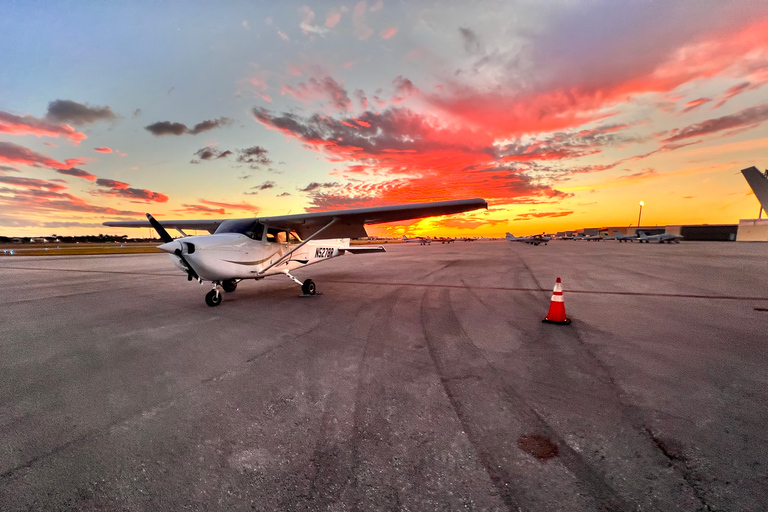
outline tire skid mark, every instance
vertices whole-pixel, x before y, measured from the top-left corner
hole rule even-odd
[[[652,430],[648,425],[648,421],[637,406],[627,403],[624,397],[628,394],[617,381],[613,373],[604,361],[597,356],[589,345],[585,342],[581,331],[575,329],[575,340],[581,349],[581,353],[591,360],[591,364],[595,365],[600,373],[596,377],[601,383],[605,383],[615,395],[616,403],[621,415],[632,429],[642,437],[664,457],[669,460],[671,466],[682,479],[699,502],[702,509],[707,510],[711,509],[705,498],[705,490],[701,489],[701,484],[692,475],[694,470],[685,458],[675,450],[670,449]],[[604,336],[610,337],[610,333],[602,332]]]
[[[352,458],[350,470],[350,478],[348,482],[354,502],[353,510],[366,510],[362,505],[364,496],[361,488],[360,473],[363,461],[361,451],[361,445],[365,437],[365,421],[366,409],[363,402],[367,397],[365,391],[368,384],[367,379],[370,374],[368,370],[369,358],[373,349],[374,342],[378,341],[377,334],[385,330],[392,317],[392,312],[397,303],[396,297],[404,293],[403,289],[398,289],[380,299],[377,304],[386,304],[384,310],[369,327],[359,365],[359,372],[355,395],[353,417],[353,428],[351,442]]]
[[[527,403],[514,388],[504,382],[496,368],[487,361],[481,350],[474,345],[463,330],[450,301],[447,290],[436,292],[428,291],[422,302],[422,326],[429,351],[449,401],[481,463],[509,510],[525,509],[528,504],[525,490],[518,487],[519,475],[514,473],[514,464],[506,460],[505,455],[517,455],[510,450],[517,450],[516,440],[507,435],[501,439],[492,432],[485,423],[488,418],[473,418],[469,393],[462,390],[462,384],[469,380],[483,386],[483,395],[489,402],[494,389],[497,394],[496,398],[510,406],[503,413],[509,425],[520,424],[521,433],[532,432],[544,435],[553,441],[559,452],[558,459],[594,499],[602,510],[630,510],[629,504],[564,441],[533,407]],[[432,333],[437,332],[436,325],[442,326],[440,330],[453,332],[452,340],[436,338]],[[479,381],[464,378],[467,374],[467,366],[483,374]]]
[[[362,423],[365,412],[363,405],[367,361],[370,353],[372,334],[382,320],[388,318],[389,314],[396,303],[392,298],[401,291],[397,290],[376,301],[364,301],[352,312],[345,313],[358,321],[348,325],[345,330],[351,341],[359,338],[351,334],[363,324],[367,333],[359,358],[353,405],[352,424],[348,433],[342,431],[342,440],[333,438],[334,425],[338,412],[334,407],[343,407],[336,392],[332,392],[323,399],[325,403],[321,423],[322,434],[317,437],[311,458],[312,472],[305,505],[311,509],[331,508],[339,502],[355,503],[354,510],[359,510],[362,499],[358,472],[363,462],[360,447],[363,437]],[[368,323],[368,318],[362,313],[369,313],[372,308],[377,308],[378,303],[390,305],[385,315],[376,315],[380,320]]]

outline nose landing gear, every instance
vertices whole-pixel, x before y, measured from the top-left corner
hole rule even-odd
[[[205,297],[205,301],[208,306],[213,307],[220,305],[222,301],[222,296],[220,288],[221,283],[216,280],[213,284],[213,289],[207,293]]]
[[[222,295],[216,290],[211,290],[205,297],[205,301],[208,306],[213,307],[220,305],[222,301]]]

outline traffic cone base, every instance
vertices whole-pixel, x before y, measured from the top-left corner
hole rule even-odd
[[[571,320],[566,317],[562,287],[561,278],[558,277],[555,284],[548,314],[541,322],[562,325],[567,325],[571,323]]]
[[[566,318],[564,321],[562,321],[550,320],[546,318],[542,320],[543,323],[547,323],[561,325],[568,325],[571,323],[571,319]]]

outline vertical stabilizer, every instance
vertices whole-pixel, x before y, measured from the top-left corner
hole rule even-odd
[[[763,210],[765,210],[768,214],[768,177],[758,170],[755,166],[750,167],[741,171],[761,205]]]

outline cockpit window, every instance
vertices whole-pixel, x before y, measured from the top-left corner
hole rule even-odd
[[[239,233],[255,240],[261,240],[264,226],[257,221],[250,219],[234,219],[224,221],[218,228],[215,233]]]

